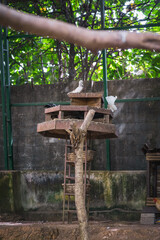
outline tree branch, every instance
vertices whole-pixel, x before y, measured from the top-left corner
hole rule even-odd
[[[94,116],[95,112],[96,111],[92,109],[90,110],[89,111],[86,116],[80,128],[82,131],[86,132]]]
[[[83,183],[83,150],[84,142],[88,128],[94,116],[95,112],[92,108],[87,114],[80,128],[76,128],[75,122],[72,126],[72,131],[68,130],[66,131],[69,133],[72,146],[74,147],[76,156],[75,165],[75,202],[77,211],[77,215],[79,223],[80,229],[81,240],[89,240],[88,233],[88,227],[87,214],[85,206],[85,195]]]
[[[64,40],[70,43],[77,44],[78,46],[82,46],[90,50],[95,53],[99,50],[109,48],[111,47],[116,48],[116,47],[124,49],[132,48],[147,49],[151,50],[160,51],[160,35],[151,33],[141,33],[122,31],[111,31],[113,32],[102,30],[90,30],[67,23],[61,21],[49,19],[43,17],[35,16],[31,14],[27,14],[19,12],[1,4],[0,5],[0,23],[2,26],[9,27],[9,26],[16,30],[28,32],[40,36],[47,36],[59,40]]]

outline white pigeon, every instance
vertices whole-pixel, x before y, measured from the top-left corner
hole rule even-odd
[[[83,84],[83,80],[80,80],[79,82],[79,86],[74,90],[68,93],[68,94],[73,93],[78,93],[82,92],[84,85]]]
[[[106,99],[108,103],[108,109],[109,109],[113,112],[117,110],[117,108],[114,103],[115,103],[115,102],[117,98],[117,96],[107,96]]]

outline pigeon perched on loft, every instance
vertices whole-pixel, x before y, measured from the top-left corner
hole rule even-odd
[[[81,79],[79,82],[79,86],[74,90],[68,93],[67,95],[71,93],[78,93],[82,92],[84,85],[83,86],[83,81]]]
[[[55,107],[57,105],[53,103],[49,103],[45,105],[44,108],[48,108]]]
[[[117,96],[107,96],[106,99],[108,103],[108,109],[109,109],[113,112],[117,110],[117,108],[115,104],[115,102],[117,98]]]

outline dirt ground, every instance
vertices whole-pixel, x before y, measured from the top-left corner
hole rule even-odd
[[[14,219],[4,219],[4,217],[0,217],[0,240],[80,240],[79,236],[78,225],[76,221],[70,224],[59,222],[25,222],[15,217]],[[90,240],[133,240],[160,240],[160,224],[148,225],[142,225],[138,222],[124,222],[102,221],[89,221],[89,232]],[[12,220],[14,221],[7,221]]]

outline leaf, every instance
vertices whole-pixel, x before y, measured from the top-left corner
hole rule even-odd
[[[97,63],[102,63],[102,59],[99,58],[100,52],[95,56],[85,49],[62,42],[47,38],[38,37],[30,38],[21,38],[9,39],[10,66],[11,84],[23,84],[30,81],[31,76],[34,80],[34,84],[43,84],[45,78],[45,84],[49,84],[58,81],[78,81],[80,78],[90,80],[96,81],[103,80],[103,69],[98,69]],[[9,5],[16,9],[42,16],[57,19],[75,24],[78,26],[83,26],[87,28],[97,29],[101,29],[101,14],[100,1],[94,0],[84,1],[73,0],[61,1],[57,0],[53,1],[49,0],[41,1],[43,0],[29,1],[9,1]],[[136,26],[142,24],[150,24],[160,22],[160,10],[159,12],[160,3],[154,0],[135,0],[136,9],[132,9],[130,12],[126,12],[127,7],[130,3],[125,0],[105,1],[105,28],[117,27]],[[155,77],[159,76],[159,71],[156,67],[160,68],[160,58],[159,54],[143,50],[132,49],[123,51],[119,50],[109,49],[107,51],[107,66],[108,64],[107,74],[109,79],[119,79],[119,75],[125,78],[126,73],[130,74],[128,69],[138,69],[145,66],[146,73],[149,76]],[[140,28],[139,31],[144,31],[148,30],[154,32],[160,32],[160,26],[143,29],[144,28]],[[21,35],[22,33],[9,29],[8,28],[9,35]],[[141,20],[145,19],[145,23]],[[122,56],[119,55],[121,51]]]

